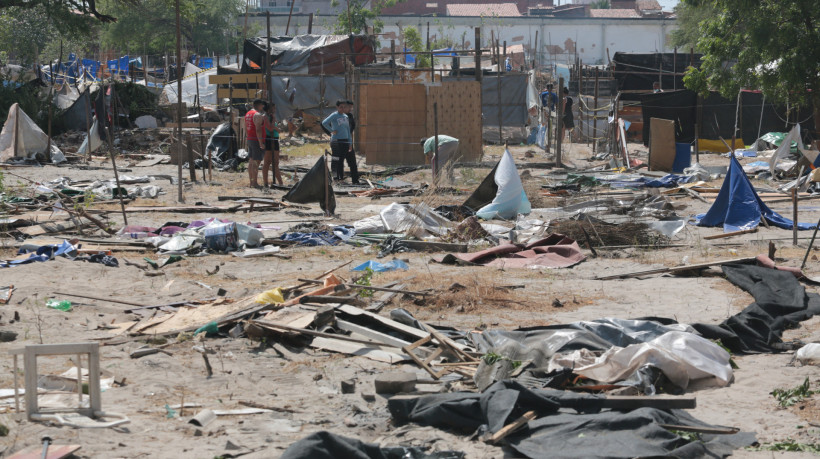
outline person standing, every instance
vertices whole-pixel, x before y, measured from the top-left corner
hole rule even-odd
[[[264,107],[265,115],[264,119],[265,121],[264,127],[265,133],[265,154],[262,165],[263,169],[263,182],[265,187],[268,187],[268,175],[272,163],[273,167],[273,180],[280,185],[284,185],[279,168],[280,148],[279,133],[276,127],[276,121],[275,114],[276,108],[275,104],[266,102]]]
[[[346,107],[345,114],[347,116],[351,134],[351,146],[345,158],[349,167],[352,181],[352,183],[356,185],[360,184],[357,166],[355,149],[353,147],[353,133],[356,128],[356,122],[353,113],[351,112],[354,104],[352,100],[346,100],[345,103]]]
[[[548,84],[545,91],[543,91],[540,95],[542,106],[548,113],[552,113],[555,109],[558,101],[558,97],[556,93],[553,92],[553,84]]]
[[[432,168],[433,179],[435,180],[438,175],[439,171],[448,170],[448,179],[452,179],[452,168],[447,167],[448,163],[457,159],[457,153],[459,146],[459,140],[453,137],[442,135],[438,135],[438,157],[435,151],[435,144],[436,136],[432,136],[426,139],[421,139],[421,143],[425,156],[428,157]]]
[[[250,186],[254,188],[258,188],[258,172],[260,163],[264,157],[264,144],[265,140],[264,121],[264,116],[263,112],[265,104],[264,100],[258,99],[253,100],[253,108],[246,113],[244,118],[246,134],[246,142],[248,154],[248,169]]]
[[[575,126],[574,124],[573,107],[573,99],[569,95],[569,91],[567,87],[564,87],[562,93],[563,91],[563,112],[562,121],[564,130],[568,133],[568,138],[571,142],[571,133]]]
[[[331,114],[322,121],[322,125],[331,135],[332,169],[334,172],[336,181],[344,181],[344,165],[343,161],[352,150],[351,135],[349,120],[346,113],[347,105],[345,100],[339,99],[336,103],[337,111]]]

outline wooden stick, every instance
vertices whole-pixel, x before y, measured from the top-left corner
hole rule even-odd
[[[524,425],[536,418],[537,416],[535,411],[528,411],[512,423],[505,426],[484,440],[487,443],[495,444]]]
[[[394,347],[396,346],[373,341],[356,339],[345,335],[326,333],[308,329],[292,327],[285,325],[263,320],[255,320],[250,322],[263,328],[288,331],[314,336],[335,339],[373,346],[382,347]]]
[[[607,280],[625,278],[636,277],[644,275],[679,272],[728,264],[748,263],[757,260],[753,257],[746,257],[705,263],[665,268],[627,273],[613,275],[600,277],[596,277],[595,280]]]
[[[323,273],[313,280],[318,280],[323,278],[328,275],[352,263],[353,259],[347,262],[334,268]],[[313,282],[307,282],[301,281],[302,283],[295,286],[283,288],[282,291],[290,291],[299,289],[309,285]]]
[[[726,233],[719,234],[707,236],[703,237],[704,240],[709,240],[727,238],[739,235],[746,234],[755,233],[758,231],[758,227],[754,228]]]
[[[798,198],[797,200],[798,193],[797,184],[795,187],[790,191],[792,191],[791,195],[793,208],[793,245],[796,246],[798,245]],[[798,176],[798,180],[802,173],[803,169],[801,166],[800,173]]]

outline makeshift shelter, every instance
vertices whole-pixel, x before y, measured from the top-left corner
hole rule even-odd
[[[244,40],[244,56],[240,73],[260,72],[264,68],[266,55],[270,46],[271,71],[299,74],[343,74],[345,70],[344,54],[353,54],[352,61],[354,65],[362,65],[375,61],[375,43],[373,37],[366,35],[299,35],[295,36],[259,37]]]
[[[318,202],[322,210],[329,214],[334,214],[336,205],[334,192],[331,183],[331,178],[324,155],[323,155],[296,185],[295,185],[283,196],[282,200],[297,203],[313,203]]]
[[[757,194],[739,162],[734,156],[730,154],[730,164],[721,189],[713,204],[707,213],[695,216],[697,226],[713,227],[722,225],[725,233],[755,228],[759,225],[763,217],[771,225],[786,229],[792,229],[794,223],[771,210],[761,199]],[[797,227],[802,230],[811,229],[813,225],[797,223]]]
[[[196,98],[198,93],[201,106],[210,106],[214,107],[218,104],[217,95],[217,85],[210,83],[209,76],[217,74],[217,70],[213,69],[199,72],[197,77],[197,72],[183,77],[182,84],[182,102],[192,108],[196,103]],[[164,85],[158,102],[162,105],[179,103],[177,93],[178,86],[176,81]],[[199,91],[197,94],[197,81],[199,87]],[[186,65],[196,68],[190,64]]]
[[[10,108],[8,117],[0,134],[0,161],[7,161],[14,159],[33,158],[37,155],[43,155],[46,161],[61,162],[65,160],[64,154],[51,142],[51,151],[47,151],[49,142],[48,137],[24,111],[15,103]]]

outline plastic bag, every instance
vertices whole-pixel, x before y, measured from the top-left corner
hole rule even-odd
[[[255,302],[261,304],[277,304],[285,302],[283,295],[282,289],[278,287],[259,294],[255,299]]]

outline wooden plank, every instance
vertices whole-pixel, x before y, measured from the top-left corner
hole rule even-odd
[[[402,355],[399,349],[391,347],[381,348],[369,347],[351,342],[333,338],[315,337],[309,347],[335,352],[365,357],[374,360],[392,364],[401,362],[411,360],[408,356]]]
[[[52,221],[33,226],[23,228],[18,230],[18,231],[29,236],[37,236],[46,234],[57,233],[78,228],[77,226],[72,220],[66,220],[64,221]]]
[[[224,85],[228,85],[232,83],[233,85],[253,83],[254,84],[264,84],[265,80],[265,75],[261,73],[253,73],[249,74],[209,75],[209,84]]]
[[[653,171],[657,170],[671,172],[676,155],[675,136],[675,121],[658,118],[651,118],[650,127],[650,131],[649,170]]]
[[[221,122],[203,122],[202,127],[206,129],[212,129],[217,127],[224,123]],[[182,125],[183,129],[190,128],[198,128],[200,127],[198,122],[183,122]],[[196,141],[194,144],[196,145]]]
[[[657,396],[606,396],[602,401],[602,408],[625,410],[632,410],[645,407],[665,410],[672,409],[692,409],[696,408],[696,397],[669,396],[659,395]]]
[[[391,336],[348,321],[342,320],[337,318],[336,323],[340,329],[361,335],[369,339],[399,348],[410,345],[410,342],[397,338]]]
[[[404,335],[412,337],[417,340],[424,338],[430,334],[414,327],[411,327],[396,321],[350,305],[342,305],[336,309],[337,311],[351,316],[363,316],[378,322],[382,325]]]
[[[426,117],[427,137],[434,135],[435,131],[433,112],[433,103],[438,105],[439,133],[459,139],[459,149],[457,153],[460,162],[470,162],[477,161],[481,158],[483,150],[482,129],[481,84],[476,81],[453,81],[427,87],[427,98]]]
[[[744,258],[740,258],[716,261],[668,268],[661,268],[650,270],[626,273],[600,277],[596,277],[595,280],[607,280],[634,277],[645,275],[680,272],[728,264],[746,263],[755,261],[756,257],[748,257]]]
[[[711,235],[703,237],[703,239],[708,240],[727,238],[739,235],[752,233],[756,233],[758,230],[757,226],[755,228],[737,231],[726,233]]]
[[[237,89],[235,88],[232,95],[234,100],[240,99],[251,100],[258,98],[262,96],[263,90],[261,89]],[[229,98],[231,94],[230,90],[226,88],[217,88],[217,95],[218,99],[222,99]]]
[[[495,433],[491,435],[484,440],[486,443],[495,444],[527,423],[535,419],[537,415],[535,411],[528,411],[512,423],[507,425],[500,429]]]

